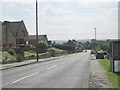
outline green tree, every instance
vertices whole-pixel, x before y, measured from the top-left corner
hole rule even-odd
[[[47,52],[48,44],[47,42],[43,41],[38,41],[38,49],[39,53],[43,53]]]

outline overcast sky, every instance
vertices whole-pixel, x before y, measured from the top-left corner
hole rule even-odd
[[[94,28],[98,29],[97,30],[97,39],[113,39],[118,38],[118,0],[108,0],[99,0],[38,0],[39,10],[39,34],[47,34],[49,40],[59,40],[78,39],[92,39],[95,37],[94,32],[95,31]],[[2,10],[0,9],[0,12],[2,12],[2,16],[1,21],[6,21],[4,20],[11,21],[17,21],[24,20],[26,26],[29,33],[30,34],[35,34],[35,0],[1,0],[0,3],[1,4],[0,7]]]

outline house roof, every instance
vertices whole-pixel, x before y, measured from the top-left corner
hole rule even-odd
[[[47,35],[38,35],[38,39],[40,39],[44,38],[48,41]],[[36,40],[36,35],[29,35],[29,40]]]
[[[7,25],[7,29],[8,27],[10,31],[11,29],[11,31],[15,37],[16,35],[17,30],[18,31],[21,24],[23,23],[24,24],[23,20],[19,21],[12,22],[8,21],[4,21],[3,24],[3,25]]]
[[[70,40],[66,43],[70,43],[77,44],[77,41],[73,40]]]
[[[73,46],[79,46],[78,42],[77,41],[73,39],[74,40],[69,40],[66,44]]]

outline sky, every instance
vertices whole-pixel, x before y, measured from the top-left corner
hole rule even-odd
[[[57,40],[80,39],[94,39],[95,37],[95,29],[93,28],[96,28],[97,34],[97,39],[117,39],[118,37],[118,0],[108,0],[99,0],[101,1],[95,0],[38,0],[38,4],[39,10],[38,9],[39,27],[39,35],[46,34],[48,35],[48,39],[51,40]],[[35,0],[1,0],[0,3],[0,12],[1,12],[0,16],[2,17],[0,21],[6,21],[4,20],[11,21],[19,21],[24,20],[26,27],[30,35],[32,35],[36,33],[35,28]]]

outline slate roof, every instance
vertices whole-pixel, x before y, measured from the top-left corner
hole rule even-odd
[[[9,29],[15,37],[16,35],[17,30],[18,31],[21,24],[24,23],[22,19],[21,21],[12,22],[6,21],[3,22],[3,26],[4,24],[8,26],[6,27],[9,28]]]

